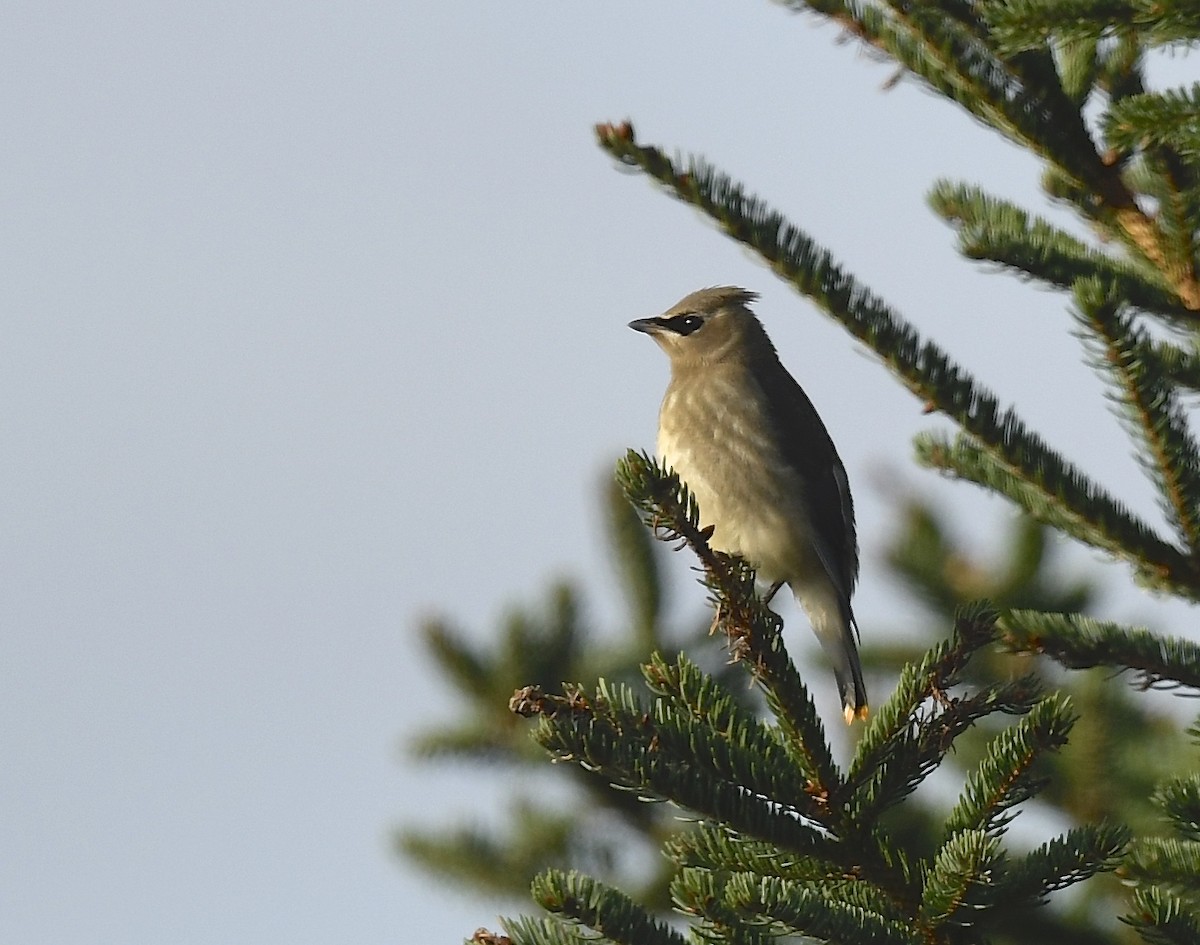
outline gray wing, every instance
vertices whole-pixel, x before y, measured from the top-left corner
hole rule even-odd
[[[758,379],[764,390],[772,424],[786,461],[799,472],[805,484],[817,551],[827,572],[844,597],[849,618],[849,600],[859,574],[859,563],[853,502],[845,470],[827,430],[805,392],[781,364],[777,362],[770,369],[759,374]]]

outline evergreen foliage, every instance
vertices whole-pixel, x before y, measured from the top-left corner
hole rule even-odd
[[[845,773],[836,764],[811,698],[782,646],[778,620],[756,595],[752,572],[742,560],[712,550],[685,484],[646,455],[631,452],[619,466],[618,479],[661,540],[684,543],[696,554],[715,612],[714,629],[724,635],[731,656],[765,693],[770,722],[745,712],[731,693],[680,654],[671,662],[658,657],[644,667],[645,691],[601,680],[593,691],[573,686],[556,695],[530,685],[513,696],[513,712],[539,720],[534,738],[559,762],[574,764],[647,802],[669,801],[699,820],[703,827],[667,846],[678,868],[671,890],[675,909],[692,917],[695,934],[710,941],[757,941],[792,933],[830,941],[958,942],[967,928],[978,931],[1060,889],[1114,868],[1130,837],[1125,827],[1098,825],[1075,829],[1019,856],[1002,843],[1017,808],[1045,786],[1036,765],[1063,745],[1075,720],[1066,697],[1042,694],[1032,677],[960,689],[966,667],[998,637],[997,615],[987,607],[965,607],[955,619],[952,636],[906,667],[895,691],[867,724],[855,757]],[[997,713],[1018,719],[992,739],[928,855],[912,856],[894,837],[883,817],[908,799],[943,762],[960,737]],[[534,896],[544,907],[615,942],[668,941],[649,911],[579,875],[551,870],[534,882]],[[508,930],[514,943],[534,941],[515,925]]]
[[[1048,563],[1047,528],[1105,553],[1151,590],[1200,602],[1200,447],[1191,428],[1190,395],[1200,387],[1200,85],[1161,91],[1146,87],[1147,54],[1200,41],[1200,11],[1178,0],[1013,0],[885,2],[783,0],[782,6],[828,19],[918,81],[1044,162],[1044,192],[1096,234],[1090,242],[971,183],[940,181],[930,204],[956,231],[962,254],[1065,294],[1074,325],[1159,499],[1163,527],[1146,520],[1022,420],[808,234],[720,169],[639,141],[630,122],[596,126],[600,147],[703,213],[866,346],[929,411],[943,413],[957,432],[923,434],[916,443],[917,461],[1003,497],[1023,513],[998,568],[970,559],[932,508],[909,501],[888,561],[950,636],[925,648],[867,641],[867,671],[896,673],[895,689],[862,730],[849,765],[839,767],[813,701],[782,642],[778,619],[757,595],[750,565],[712,549],[685,484],[646,455],[630,452],[616,477],[635,514],[610,493],[610,520],[631,612],[629,639],[604,649],[587,638],[574,591],[560,588],[546,616],[516,615],[494,649],[470,647],[440,623],[426,629],[442,669],[473,699],[474,719],[419,742],[423,753],[532,764],[526,729],[495,711],[504,690],[516,715],[536,719],[535,742],[575,778],[570,808],[523,800],[508,835],[407,833],[403,847],[426,864],[501,890],[528,879],[547,917],[509,921],[505,935],[477,932],[479,943],[690,942],[1100,943],[1200,941],[1200,776],[1178,726],[1111,678],[1128,670],[1141,688],[1200,689],[1200,646],[1094,617],[1092,583],[1064,580]],[[678,635],[664,628],[659,560],[649,532],[692,552],[731,665],[705,666],[700,626]],[[628,852],[632,835],[667,853],[638,872]],[[1018,812],[1039,809],[1039,840],[1011,829]]]

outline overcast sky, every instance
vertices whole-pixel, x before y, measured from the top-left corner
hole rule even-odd
[[[964,539],[986,553],[1011,511],[911,466],[911,435],[937,423],[845,334],[694,213],[613,164],[593,145],[592,123],[632,117],[643,140],[702,153],[786,212],[1023,413],[1032,426],[1156,522],[1154,501],[1077,348],[1062,298],[962,261],[923,198],[936,177],[967,179],[1040,210],[1036,163],[911,83],[884,91],[891,74],[828,28],[764,2],[467,3],[9,2],[0,18],[2,343],[0,359],[0,544],[6,577],[0,619],[0,940],[44,945],[454,942],[496,919],[497,908],[418,876],[390,855],[387,834],[398,823],[452,823],[486,805],[468,771],[411,767],[401,751],[405,736],[450,708],[412,630],[420,616],[440,611],[481,636],[510,604],[537,600],[552,576],[578,577],[599,621],[619,618],[597,534],[597,486],[625,447],[651,447],[666,358],[625,324],[701,286],[727,282],[760,290],[763,321],[830,426],[857,490],[865,566],[857,607],[865,637],[912,614],[878,566],[890,508],[873,482],[900,481],[954,504]],[[1099,570],[1112,585],[1108,615],[1186,632],[1192,615],[1131,590],[1123,572],[1077,550],[1066,567]],[[678,561],[681,607],[703,600]]]

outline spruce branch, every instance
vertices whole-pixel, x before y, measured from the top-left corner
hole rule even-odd
[[[898,741],[911,736],[923,706],[931,699],[944,699],[946,691],[956,684],[972,656],[997,638],[995,611],[986,602],[965,607],[956,615],[950,639],[940,641],[917,662],[906,665],[891,697],[879,707],[867,724],[858,743],[847,777],[848,788],[860,784],[878,769],[883,759]]]
[[[1099,40],[1091,37],[1067,39],[1060,43],[1057,50],[1059,67],[1063,88],[1075,103],[1082,107],[1093,88],[1101,81],[1102,69]]]
[[[701,920],[699,928],[695,930],[695,938],[699,941],[727,943],[731,945],[773,945],[777,939],[762,921],[749,921],[747,916],[729,903],[725,894],[728,878],[707,870],[687,868],[680,871],[672,883],[672,897],[678,910]]]
[[[977,912],[988,905],[988,888],[996,882],[997,871],[1003,860],[998,838],[991,836],[984,830],[963,830],[951,836],[938,851],[927,874],[919,915],[921,926],[934,929],[945,924],[970,925],[975,921]]]
[[[440,670],[460,689],[465,692],[478,691],[487,687],[493,667],[489,665],[484,656],[469,645],[462,635],[444,621],[432,619],[423,622],[418,629],[425,645]]]
[[[812,856],[798,856],[768,842],[740,835],[719,824],[702,822],[686,833],[677,834],[666,841],[664,851],[679,867],[731,872],[741,871],[802,881],[845,879],[857,881],[856,874],[838,863]]]
[[[1014,905],[1040,903],[1052,892],[1080,882],[1100,872],[1110,872],[1116,869],[1130,842],[1130,832],[1125,826],[1101,824],[1075,828],[1009,864],[999,880],[999,898]]]
[[[888,366],[930,409],[940,409],[975,439],[948,450],[934,448],[921,457],[928,463],[971,478],[969,466],[942,466],[944,462],[980,446],[992,455],[987,464],[997,485],[1009,486],[1005,494],[1038,508],[1040,517],[1052,524],[1072,523],[1077,535],[1119,556],[1132,560],[1148,581],[1178,589],[1196,585],[1189,593],[1200,596],[1200,584],[1185,557],[1155,536],[1152,530],[1028,429],[1012,410],[1002,410],[993,394],[981,388],[933,343],[922,341],[916,331],[876,295],[841,269],[824,249],[725,176],[694,159],[683,169],[656,148],[637,145],[632,127],[604,125],[596,129],[602,145],[617,158],[640,167],[681,198],[705,211],[736,239],[754,248],[775,270],[880,355]]]
[[[1156,885],[1136,889],[1133,896],[1133,912],[1121,919],[1137,930],[1144,940],[1153,945],[1193,945],[1200,940],[1200,916],[1178,895]]]
[[[1193,391],[1200,391],[1200,353],[1195,350],[1187,350],[1168,342],[1152,342],[1153,357],[1158,364],[1165,378],[1177,385]]]
[[[940,693],[934,705],[914,716],[907,729],[891,740],[875,762],[874,768],[856,789],[849,802],[853,820],[871,823],[883,811],[900,802],[939,766],[957,738],[981,719],[997,712],[1027,712],[1031,694],[1037,688],[1030,678],[1022,678],[1011,683],[988,686],[973,694],[957,699]]]
[[[752,837],[767,838],[800,855],[811,855],[828,845],[818,825],[827,815],[822,803],[805,795],[799,807],[785,805],[774,796],[779,782],[784,781],[784,790],[795,794],[785,780],[793,771],[761,768],[744,746],[732,745],[694,719],[679,717],[657,702],[651,712],[639,704],[629,687],[608,685],[602,679],[593,698],[572,687],[562,696],[550,696],[530,686],[513,696],[512,709],[516,714],[540,719],[533,737],[558,761],[575,763],[647,800],[667,800],[715,821],[722,822]]]
[[[1071,289],[1081,278],[1091,276],[1107,280],[1129,305],[1182,321],[1196,317],[1180,301],[1169,281],[1157,269],[1101,253],[1040,217],[1032,216],[1013,203],[986,194],[980,188],[943,180],[936,183],[928,198],[933,210],[956,226],[960,250],[967,258],[996,262],[1023,276],[1033,278],[1062,289]]]
[[[1161,146],[1147,149],[1126,164],[1125,178],[1129,186],[1153,212],[1153,219],[1158,233],[1162,260],[1160,267],[1166,276],[1178,285],[1193,285],[1197,279],[1197,262],[1196,223],[1200,202],[1200,170],[1194,161],[1185,160],[1170,147]]]
[[[997,131],[1059,167],[1081,181],[1094,181],[1101,167],[1078,106],[1063,89],[1048,50],[1028,48],[1006,56],[995,48],[986,23],[972,5],[963,3],[907,3],[897,0],[884,4],[813,0],[783,0],[784,5],[796,11],[810,10],[832,20],[877,51],[894,60],[921,81]]]
[[[679,834],[667,841],[665,852],[679,867],[722,873],[742,873],[777,878],[798,884],[806,884],[838,895],[845,901],[882,914],[897,915],[897,896],[869,880],[861,867],[844,865],[814,857],[798,857],[769,843],[739,836],[718,824],[701,823],[686,834]]]
[[[1200,551],[1200,453],[1173,389],[1164,378],[1147,337],[1122,311],[1123,303],[1118,288],[1095,279],[1081,279],[1075,286],[1078,319],[1103,346],[1093,357],[1098,368],[1110,376],[1120,403],[1125,407],[1130,433],[1140,439],[1143,448],[1139,453],[1162,496],[1164,512],[1175,527],[1183,544],[1195,555]]]
[[[835,879],[823,878],[808,882],[809,886],[828,899],[837,901],[872,914],[896,920],[904,920],[906,917],[901,908],[902,902],[892,894],[860,876]],[[778,877],[786,881],[791,879],[787,877]]]
[[[819,714],[782,643],[779,619],[756,594],[754,570],[742,559],[715,551],[708,545],[710,530],[700,528],[697,504],[678,475],[644,453],[629,451],[617,468],[617,478],[630,501],[638,508],[648,526],[663,540],[681,542],[691,548],[700,561],[703,578],[716,612],[713,625],[725,633],[732,658],[747,666],[753,677],[763,686],[769,705],[776,715],[788,754],[803,774],[810,794],[827,799],[837,795],[842,778],[833,759]]]
[[[498,934],[482,928],[477,930],[469,941],[467,945],[562,945],[579,941],[579,937],[566,923],[551,917],[537,917],[522,916],[502,920],[506,934]]]
[[[657,653],[643,669],[648,688],[662,699],[655,713],[661,715],[669,709],[702,725],[714,737],[713,752],[735,751],[742,764],[751,765],[758,770],[738,773],[729,767],[729,775],[752,790],[768,794],[781,804],[803,810],[811,807],[812,799],[804,781],[796,778],[787,746],[777,730],[758,719],[729,692],[681,653],[671,665]],[[694,754],[700,749],[695,745],[680,745]],[[723,771],[733,760],[732,755],[728,762],[714,766]]]
[[[513,885],[508,881],[514,877],[529,877],[551,860],[561,862],[579,849],[577,820],[566,814],[551,815],[526,805],[515,805],[513,827],[501,835],[470,825],[461,826],[449,833],[411,830],[396,838],[396,846],[430,873],[443,876],[454,876],[492,895],[501,896],[513,894]]]
[[[791,9],[816,11],[843,27],[1012,140],[1048,161],[1049,168],[1077,193],[1080,208],[1091,218],[1105,221],[1109,232],[1170,277],[1187,311],[1200,311],[1200,281],[1194,268],[1174,264],[1165,235],[1141,206],[1108,156],[1100,157],[1077,101],[1064,90],[1055,69],[1047,65],[1049,29],[1041,28],[1030,42],[1016,39],[1022,23],[1036,18],[1042,10],[1068,11],[1062,19],[1072,19],[1070,8],[1105,7],[1107,0],[1067,0],[1051,5],[1038,0],[990,2],[981,20],[975,8],[963,15],[958,4],[851,3],[840,0],[782,0]],[[1174,23],[1180,35],[1195,37],[1190,24],[1197,15],[1186,4],[1152,4],[1159,25]],[[1005,29],[1012,31],[1013,42],[1001,42]],[[1078,35],[1085,39],[1093,34],[1087,30]]]
[[[1144,62],[1142,57],[1143,49],[1135,36],[1126,34],[1117,37],[1111,42],[1097,43],[1098,72],[1096,86],[1098,90],[1104,92],[1112,103],[1129,96],[1145,92]]]
[[[1121,867],[1121,875],[1134,882],[1154,883],[1177,887],[1195,895],[1200,895],[1200,842],[1166,837],[1142,837],[1132,848],[1129,856]]]
[[[634,901],[621,892],[584,875],[571,871],[548,870],[535,878],[531,889],[534,899],[551,913],[593,930],[603,936],[603,941],[628,945],[687,945],[687,939],[664,923],[655,919]],[[514,937],[514,945],[524,945],[521,939]]]
[[[1060,614],[1014,609],[1004,614],[1000,621],[1003,641],[1014,651],[1046,654],[1068,668],[1080,669],[1104,666],[1136,672],[1141,688],[1171,688],[1181,686],[1200,690],[1200,645],[1174,637],[1161,637],[1144,628],[1099,621],[1076,614]]]
[[[738,784],[747,791],[767,797],[786,808],[811,816],[819,813],[802,780],[795,777],[795,769],[777,730],[757,720],[714,680],[702,672],[681,653],[672,667],[657,655],[643,668],[650,690],[661,697],[654,705],[656,749],[688,757],[708,770]]]
[[[757,914],[786,929],[824,941],[867,941],[884,945],[918,945],[922,940],[915,930],[904,922],[862,906],[847,903],[842,896],[828,895],[822,888],[808,884],[800,884],[774,877],[760,877],[750,872],[732,875],[725,889],[725,899],[736,912]]]
[[[1103,118],[1104,136],[1109,146],[1124,151],[1168,149],[1187,161],[1200,161],[1200,84],[1194,84],[1188,88],[1129,96],[1112,104]]]
[[[1162,787],[1156,798],[1157,804],[1162,808],[1174,831],[1187,840],[1200,842],[1200,777],[1194,774],[1170,781]]]
[[[993,740],[978,767],[969,777],[959,801],[947,820],[945,828],[947,837],[964,830],[980,830],[989,835],[997,835],[1004,831],[1014,814],[1012,808],[1038,793],[1046,780],[1032,776],[1032,766],[1045,752],[1055,750],[1064,745],[1074,720],[1066,697],[1048,696],[1034,705],[1028,714]]]
[[[1200,12],[1194,4],[1172,0],[1058,0],[1054,3],[1046,3],[1041,0],[989,0],[983,6],[983,13],[1000,48],[1009,53],[1042,47],[1048,43],[1081,38],[1109,39],[1114,36],[1135,35],[1139,42],[1149,47],[1193,42],[1200,29]]]
[[[1156,795],[1155,802],[1163,810],[1175,836],[1138,838],[1121,870],[1123,878],[1134,885],[1133,912],[1122,919],[1135,928],[1147,942],[1158,943],[1191,942],[1200,940],[1200,775],[1190,774],[1166,782]],[[1188,731],[1194,741],[1200,741],[1200,730],[1195,725]]]
[[[1039,520],[1129,563],[1141,583],[1193,599],[1200,599],[1200,583],[1190,558],[1157,536],[1149,525],[1132,514],[1128,508],[1070,466],[1029,459],[1012,463],[996,455],[973,437],[960,434],[951,440],[939,434],[922,434],[915,439],[916,458],[924,465],[977,484],[1005,496]]]

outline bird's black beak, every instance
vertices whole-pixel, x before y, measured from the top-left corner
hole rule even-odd
[[[629,328],[652,335],[657,334],[662,328],[662,322],[660,318],[655,317],[639,319],[632,321],[628,324]]]

